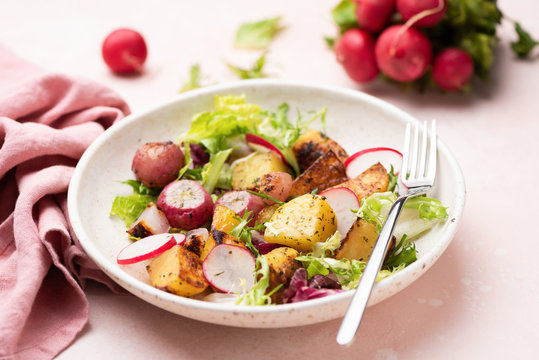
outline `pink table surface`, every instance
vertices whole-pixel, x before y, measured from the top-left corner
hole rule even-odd
[[[228,359],[302,358],[317,359],[351,358],[358,359],[451,359],[459,358],[536,359],[539,340],[539,283],[537,215],[539,169],[537,148],[539,89],[539,61],[517,61],[507,47],[514,37],[510,24],[504,23],[498,32],[501,40],[491,78],[487,83],[474,83],[473,95],[404,93],[382,82],[360,87],[348,80],[321,37],[335,34],[329,12],[337,1],[164,1],[29,1],[3,0],[0,13],[0,41],[22,56],[52,70],[88,77],[109,85],[120,93],[137,113],[173,96],[187,78],[189,66],[198,62],[207,83],[236,80],[222,60],[249,65],[260,52],[238,51],[232,45],[234,31],[241,22],[282,15],[286,28],[270,46],[267,70],[272,77],[313,81],[359,89],[393,103],[420,119],[438,118],[439,135],[453,151],[464,173],[467,187],[467,202],[461,226],[452,243],[438,262],[421,278],[405,290],[367,311],[356,342],[351,348],[342,349],[334,342],[340,320],[297,328],[275,329],[246,329],[212,325],[174,315],[146,303],[133,296],[116,296],[94,283],[86,291],[90,304],[90,322],[73,344],[60,354],[59,359],[129,358]],[[143,32],[149,45],[148,74],[138,78],[118,78],[109,73],[100,59],[100,43],[109,30],[127,25]],[[506,14],[520,21],[539,38],[539,3],[535,0],[501,0],[498,5]]]

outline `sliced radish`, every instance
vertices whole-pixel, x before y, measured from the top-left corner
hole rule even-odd
[[[261,137],[253,134],[248,133],[246,136],[246,142],[252,149],[257,151],[264,152],[272,151],[279,156],[284,163],[289,164],[285,157],[283,153],[275,146],[268,141]]]
[[[131,226],[127,231],[131,235],[135,237],[141,238],[157,234],[169,232],[168,231],[170,227],[167,219],[165,215],[154,203],[150,203],[145,209],[139,217]]]
[[[205,224],[212,215],[214,205],[210,195],[199,182],[191,180],[180,180],[169,183],[161,192],[158,198],[157,203],[158,207],[163,210],[171,226],[187,230],[198,228]]]
[[[122,249],[117,256],[117,263],[123,265],[132,264],[155,257],[167,250],[178,244],[182,244],[185,240],[185,235],[181,234],[172,234],[164,233],[146,237],[135,242]]]
[[[227,207],[237,213],[239,217],[243,217],[246,211],[252,212],[251,216],[254,220],[254,218],[265,206],[263,199],[244,190],[238,190],[234,191],[230,191],[226,193],[216,201],[216,205],[222,205]]]
[[[375,148],[370,148],[359,151],[350,156],[345,162],[347,176],[351,179],[356,177],[373,165],[379,162],[385,167],[389,173],[392,164],[395,175],[400,171],[402,164],[402,154],[398,151],[394,149],[386,147],[377,147]]]
[[[327,202],[328,202],[336,215],[337,221],[337,229],[342,236],[345,237],[358,216],[350,210],[356,210],[360,208],[360,203],[357,197],[353,191],[344,187],[337,187],[335,188],[331,188],[322,192],[318,195],[325,197]]]
[[[214,247],[205,259],[202,265],[205,278],[214,288],[225,293],[238,293],[247,291],[255,284],[255,258],[249,250],[240,246],[225,244],[221,244]]]

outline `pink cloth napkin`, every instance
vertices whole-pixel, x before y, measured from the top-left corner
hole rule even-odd
[[[52,358],[72,342],[88,321],[88,304],[82,289],[87,278],[104,283],[113,290],[119,291],[118,287],[100,271],[82,250],[70,227],[66,203],[66,192],[76,163],[89,144],[109,126],[129,113],[128,105],[115,93],[109,89],[90,81],[47,72],[18,58],[0,45],[0,359],[35,359]]]

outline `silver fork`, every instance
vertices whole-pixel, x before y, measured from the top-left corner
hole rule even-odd
[[[430,135],[426,121],[422,126],[421,147],[419,149],[420,135],[419,125],[415,124],[413,132],[411,124],[407,124],[406,129],[403,156],[403,163],[399,177],[400,183],[404,185],[405,189],[399,189],[402,193],[392,206],[365,268],[358,286],[342,322],[337,337],[337,342],[341,345],[349,345],[353,340],[362,318],[374,284],[383,262],[399,215],[407,199],[419,195],[424,194],[433,186],[436,172],[437,142],[435,119],[431,124]]]

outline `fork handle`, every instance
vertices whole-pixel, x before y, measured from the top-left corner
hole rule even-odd
[[[358,286],[346,312],[337,336],[337,343],[341,345],[349,345],[353,340],[362,318],[374,284],[384,260],[396,222],[405,202],[410,196],[402,196],[397,199],[390,210],[380,234],[378,238],[362,275]]]

